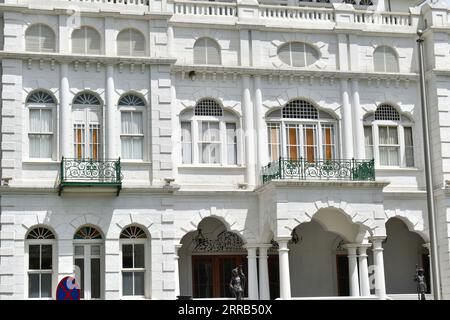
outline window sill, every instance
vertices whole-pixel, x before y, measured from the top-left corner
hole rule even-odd
[[[245,166],[235,165],[210,165],[206,164],[202,165],[198,164],[194,165],[188,165],[184,164],[186,165],[179,165],[178,168],[181,169],[243,169],[247,168]]]
[[[147,165],[151,165],[152,163],[153,162],[141,160],[125,160],[121,159],[121,164],[134,164]]]
[[[59,164],[62,162],[58,161],[49,159],[27,159],[22,161],[23,164]]]
[[[378,171],[404,171],[417,172],[422,170],[416,167],[375,167],[375,170]]]
[[[146,296],[122,296],[121,299],[124,300],[149,300],[151,299],[144,297]]]

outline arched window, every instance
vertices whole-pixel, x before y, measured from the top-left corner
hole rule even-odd
[[[101,102],[97,96],[89,92],[83,92],[74,97],[73,103],[73,122],[74,120],[73,135],[74,157],[77,159],[82,159],[87,158],[98,159],[101,154],[101,139],[102,132],[101,128],[102,118],[102,113]]]
[[[79,54],[101,54],[101,37],[98,31],[91,27],[84,26],[79,29],[74,30],[72,34],[72,52]]]
[[[380,104],[377,108],[374,114],[369,114],[364,118],[365,152],[367,159],[375,159],[376,164],[382,166],[407,167],[414,167],[414,149],[412,123],[409,118],[399,113],[396,108],[388,104]]]
[[[26,102],[27,108],[29,115],[28,141],[29,143],[29,158],[42,158],[49,159],[53,158],[54,130],[54,114],[56,105],[55,100],[50,94],[44,91],[38,91],[33,92],[27,97]]]
[[[180,116],[181,120],[181,128],[182,164],[196,164],[237,165],[239,157],[237,145],[238,145],[238,138],[237,131],[240,123],[234,114],[223,109],[217,101],[209,98],[205,98],[198,101],[193,110],[186,111]]]
[[[393,48],[386,46],[380,46],[375,49],[373,56],[374,62],[374,72],[399,72],[398,56],[396,52]]]
[[[142,160],[144,153],[144,111],[145,104],[144,100],[137,96],[132,94],[126,94],[120,98],[118,105],[121,107],[121,157],[124,159]]]
[[[26,51],[35,52],[55,52],[56,50],[55,34],[51,28],[43,24],[36,24],[31,26],[27,29],[25,33],[25,37]]]
[[[146,269],[147,266],[146,259],[147,234],[143,229],[137,226],[128,226],[122,230],[121,234],[120,234],[122,258],[122,296],[145,296],[146,278],[147,274]]]
[[[282,45],[278,50],[278,56],[281,61],[286,64],[293,67],[303,67],[311,65],[315,63],[319,59],[320,55],[318,51],[312,46],[308,44],[301,42],[290,42]]]
[[[102,290],[104,279],[104,259],[103,236],[99,229],[93,226],[87,225],[83,225],[74,233],[74,255],[75,275],[77,282],[81,284],[80,293],[82,299],[98,299],[103,298],[103,294]]]
[[[194,64],[221,65],[221,52],[219,44],[215,40],[208,38],[200,38],[195,42],[194,47]]]
[[[122,56],[145,56],[145,48],[146,44],[144,35],[140,32],[134,29],[126,29],[120,32],[117,37],[117,55]]]
[[[39,226],[31,229],[26,236],[26,247],[28,259],[27,258],[28,294],[28,298],[46,298],[48,299],[52,297],[53,286],[52,284],[54,276],[53,264],[53,248],[55,237],[52,231],[45,227]]]
[[[333,116],[325,112],[319,110],[309,101],[296,99],[289,102],[282,108],[271,112],[267,117],[269,155],[272,161],[276,161],[281,157],[293,160],[297,160],[303,158],[309,162],[314,162],[321,159],[328,160],[336,159],[337,153],[337,123]]]

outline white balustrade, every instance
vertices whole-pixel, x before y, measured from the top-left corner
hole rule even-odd
[[[354,23],[359,24],[371,24],[380,25],[403,26],[411,26],[411,17],[409,14],[397,13],[385,13],[371,12],[363,11],[365,12],[357,11],[356,10],[354,18]]]
[[[224,16],[235,17],[237,14],[237,9],[236,4],[232,3],[218,3],[214,2],[192,1],[176,1],[175,4],[175,14],[184,15],[189,15],[212,16]]]
[[[86,3],[103,4],[110,4],[112,5],[117,4],[133,6],[149,6],[149,0],[67,0],[70,2]]]
[[[333,9],[319,8],[296,7],[292,7],[274,6],[260,5],[260,17],[266,19],[278,19],[289,20],[312,21],[318,21],[333,22],[335,21],[335,17]]]

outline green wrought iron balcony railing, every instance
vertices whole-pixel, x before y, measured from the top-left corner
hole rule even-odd
[[[285,180],[289,179],[296,180],[337,180],[360,181],[375,181],[375,167],[374,160],[360,160],[352,159],[348,160],[342,159],[329,160],[317,159],[313,162],[302,158],[294,160],[280,158],[278,161],[272,162],[262,168],[262,182],[264,184],[272,180]]]
[[[60,176],[59,195],[65,187],[89,187],[93,186],[106,187],[112,187],[117,188],[117,196],[122,188],[122,182],[123,176],[121,172],[121,166],[120,157],[116,160],[81,159],[72,159],[63,157],[60,166]]]

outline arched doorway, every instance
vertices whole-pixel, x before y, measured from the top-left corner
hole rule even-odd
[[[207,217],[200,222],[196,231],[186,234],[181,241],[182,246],[179,250],[180,278],[180,294],[191,296],[194,298],[223,298],[232,297],[232,293],[229,289],[229,285],[231,278],[231,270],[241,264],[245,275],[248,275],[247,268],[247,252],[244,246],[244,242],[238,234],[228,231],[223,223],[219,219]],[[248,296],[247,283],[245,289],[244,296]]]
[[[427,281],[428,290],[430,290],[430,273],[428,251],[423,246],[425,243],[421,236],[416,233],[410,231],[405,223],[399,218],[390,218],[386,224],[386,229],[387,237],[383,245],[385,261],[385,268],[386,290],[388,294],[413,294],[417,293],[417,282],[414,281],[416,270],[416,265],[424,268]]]

